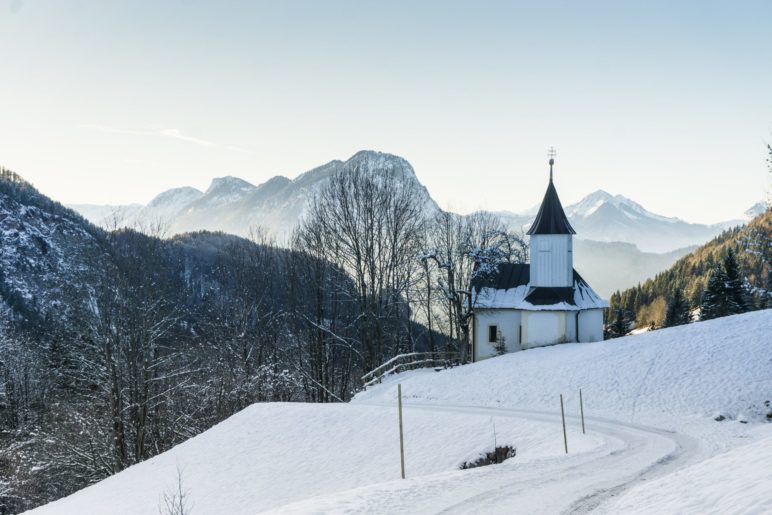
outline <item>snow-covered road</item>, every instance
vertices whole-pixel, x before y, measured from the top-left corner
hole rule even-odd
[[[309,499],[280,508],[274,513],[467,513],[471,512],[488,513],[585,513],[591,511],[604,512],[603,506],[605,501],[637,483],[656,478],[689,464],[699,449],[699,443],[692,437],[655,428],[600,418],[591,417],[586,419],[588,434],[603,438],[604,444],[587,452],[524,461],[519,456],[500,465],[468,470],[443,473],[372,485]],[[407,411],[450,412],[494,417],[498,426],[505,426],[508,420],[517,419],[554,425],[556,438],[562,438],[560,415],[529,410],[505,409],[421,404],[405,406]],[[567,416],[569,427],[569,452],[572,440],[582,438],[579,419]]]

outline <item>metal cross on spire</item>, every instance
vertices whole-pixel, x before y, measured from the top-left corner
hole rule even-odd
[[[553,176],[553,171],[554,159],[556,155],[556,151],[554,147],[550,147],[548,150],[549,163],[550,167],[550,182],[552,182]]]

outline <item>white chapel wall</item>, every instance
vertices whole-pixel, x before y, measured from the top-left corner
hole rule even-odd
[[[576,333],[578,324],[577,325],[577,321],[578,311],[572,311],[566,312],[565,319],[565,338],[567,342],[577,342],[577,337]]]
[[[522,321],[523,325],[523,347],[535,347],[554,344],[567,341],[566,328],[566,320],[567,316],[566,312],[560,311],[531,311],[523,313]]]
[[[582,310],[579,314],[579,342],[588,342],[603,341],[603,309],[590,309],[588,310]]]
[[[473,331],[474,329],[475,353],[474,360],[477,361],[491,357],[496,356],[494,344],[488,342],[489,330],[489,326],[496,325],[501,334],[504,338],[506,351],[511,353],[522,349],[519,344],[519,336],[521,317],[521,312],[514,310],[477,310],[475,314]]]

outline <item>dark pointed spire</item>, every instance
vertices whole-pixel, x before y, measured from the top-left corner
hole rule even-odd
[[[528,235],[549,234],[577,234],[566,217],[553,182],[554,149],[551,147],[549,164],[550,166],[550,178],[547,190],[537,215],[531,227],[527,233]]]
[[[550,184],[553,180],[553,171],[554,159],[556,155],[556,151],[553,146],[548,151],[550,170]]]

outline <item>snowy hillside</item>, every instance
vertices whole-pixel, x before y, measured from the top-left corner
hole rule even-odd
[[[583,388],[593,413],[625,422],[655,424],[660,427],[675,429],[681,426],[685,415],[708,417],[721,414],[732,420],[762,421],[769,411],[763,403],[772,400],[772,309],[650,332],[636,336],[585,344],[565,344],[513,354],[437,374],[421,371],[398,377],[411,402],[540,409],[549,410],[558,394],[564,393],[569,403],[578,402],[578,389]],[[386,402],[393,398],[393,388],[376,388],[356,396],[356,402]],[[482,396],[478,385],[484,382],[486,390]]]
[[[418,513],[451,512],[556,513],[566,511],[613,513],[623,511],[703,513],[770,509],[770,474],[761,459],[769,460],[772,431],[764,402],[772,400],[772,343],[769,338],[772,309],[613,340],[589,344],[569,344],[530,350],[444,371],[421,370],[395,376],[356,397],[351,404],[256,404],[176,448],[64,499],[32,511],[37,514],[116,513],[156,513],[163,495],[175,492],[178,468],[191,513],[323,512]],[[503,464],[461,471],[458,465],[492,448],[495,442],[515,446],[518,454]],[[396,383],[401,382],[405,398],[405,444],[407,480],[399,480],[399,451],[395,401]],[[558,399],[561,392],[566,398],[569,455],[564,455]],[[583,388],[588,434],[581,434],[577,389]],[[687,483],[692,491],[685,498],[678,493]]]
[[[635,489],[611,504],[610,509],[618,513],[633,514],[656,513],[772,513],[772,466],[772,437],[766,437],[760,441],[731,450]]]
[[[89,224],[76,213],[41,195],[21,179],[17,182],[3,178],[0,182],[0,309],[5,317],[34,323],[45,318],[61,321],[77,318],[79,311],[86,307],[88,295],[99,282],[108,266],[104,257],[105,250],[100,230]]]

